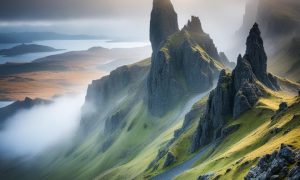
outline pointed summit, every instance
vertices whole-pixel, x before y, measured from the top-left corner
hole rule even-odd
[[[160,45],[163,41],[167,39],[167,37],[176,32],[179,31],[178,24],[178,20],[177,15],[172,4],[170,0],[154,0],[153,3],[153,8],[151,13],[150,32],[150,40],[152,45],[153,53],[156,54],[158,50]]]
[[[244,57],[244,58],[248,60],[251,65],[252,68],[255,75],[259,81],[260,81],[268,87],[274,90],[278,89],[279,88],[277,84],[272,82],[275,80],[273,76],[268,74],[267,71],[267,56],[264,48],[264,44],[262,39],[261,37],[261,33],[259,29],[259,27],[257,23],[255,23],[250,31],[246,44],[246,53]]]
[[[189,20],[187,24],[184,28],[186,30],[190,32],[203,33],[204,33],[199,17],[193,16],[192,15],[191,20]]]

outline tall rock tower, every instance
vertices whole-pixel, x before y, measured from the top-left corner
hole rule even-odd
[[[176,13],[172,4],[170,0],[154,0],[153,3],[153,8],[151,13],[150,32],[150,40],[152,45],[153,53],[154,55],[158,52],[160,44],[165,40],[166,40],[168,36],[178,31],[179,31],[177,13]]]
[[[250,64],[257,79],[263,83],[268,87],[274,90],[278,90],[280,88],[279,87],[275,81],[273,76],[267,72],[267,56],[264,47],[263,41],[261,37],[261,33],[260,31],[257,23],[255,23],[250,31],[246,44],[246,53],[244,57],[244,58],[248,60]]]

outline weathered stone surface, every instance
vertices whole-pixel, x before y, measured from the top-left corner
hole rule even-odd
[[[148,107],[152,115],[159,116],[163,115],[181,101],[184,96],[188,96],[191,93],[199,93],[208,90],[213,84],[214,79],[218,76],[220,67],[217,68],[217,65],[213,61],[219,61],[218,66],[222,65],[218,51],[209,35],[204,32],[199,18],[194,16],[188,22],[186,26],[180,31],[178,30],[177,15],[170,1],[171,0],[154,0],[152,14],[151,13],[150,35],[153,51],[151,62],[151,68],[148,80]]]
[[[277,111],[284,111],[288,108],[288,104],[286,102],[282,102],[279,106],[279,110]]]
[[[261,33],[258,27],[258,23],[255,23],[250,31],[250,33],[247,39],[247,41],[246,46],[247,44],[246,53],[244,57],[244,58],[248,60],[251,65],[252,68],[255,75],[259,81],[260,81],[268,87],[274,90],[278,90],[279,88],[278,84],[271,81],[274,81],[273,78],[270,81],[267,71],[267,56],[265,52],[264,47],[263,41],[261,37]]]
[[[191,148],[191,152],[195,152],[201,146],[207,144],[213,140],[217,138],[221,137],[222,129],[226,123],[225,116],[232,114],[233,100],[232,102],[233,96],[233,83],[230,74],[226,73],[223,69],[220,74],[219,81],[216,89],[211,92],[207,103],[207,107],[206,112],[203,118],[201,119],[196,132],[194,136],[193,141]]]
[[[264,95],[262,88],[260,83],[274,90],[280,89],[278,88],[276,80],[272,75],[268,75],[266,70],[267,60],[263,45],[263,42],[260,36],[260,32],[256,23],[251,30],[247,42],[247,48],[246,55],[243,57],[239,55],[236,66],[232,73],[233,74],[228,74],[223,70],[220,74],[218,85],[215,90],[211,92],[207,105],[207,110],[204,116],[200,121],[197,129],[194,135],[191,151],[194,152],[202,146],[210,143],[214,140],[220,138],[220,134],[227,123],[225,117],[232,117],[235,119],[245,112],[252,108],[257,102],[259,98]],[[271,81],[269,77],[273,77]]]
[[[275,151],[270,155],[268,154],[262,157],[259,161],[257,165],[251,168],[247,175],[246,174],[245,180],[268,179],[296,179],[300,177],[299,165],[296,163],[295,165],[297,155],[296,154],[300,151],[298,150],[293,150],[288,146],[284,144],[282,144],[279,151]]]
[[[206,174],[204,175],[200,176],[199,175],[198,180],[208,180],[213,176],[215,175],[213,174]]]
[[[278,117],[280,117],[288,108],[288,104],[286,102],[282,102],[279,106],[279,108],[272,117],[271,119],[274,120],[278,119]]]
[[[170,0],[154,0],[153,3],[153,8],[151,13],[150,30],[150,40],[152,45],[153,53],[153,55],[157,53],[162,42],[166,40],[168,36],[178,31],[179,32],[177,15],[172,4]]]
[[[165,168],[171,166],[176,160],[175,156],[172,154],[174,153],[168,152],[165,162],[163,166],[163,168]]]
[[[203,31],[201,23],[199,18],[195,16],[192,16],[190,21],[189,19],[187,25],[182,29],[184,29],[190,32],[199,33],[204,33],[204,31]]]
[[[150,111],[153,115],[160,116],[164,115],[168,110],[174,107],[183,97],[192,93],[198,93],[206,91],[213,86],[213,82],[217,77],[219,73],[219,70],[214,63],[212,59],[208,59],[207,54],[198,50],[202,46],[193,40],[195,37],[184,30],[177,33],[171,38],[166,41],[164,46],[157,54],[153,54],[151,68],[148,79],[148,106]]]

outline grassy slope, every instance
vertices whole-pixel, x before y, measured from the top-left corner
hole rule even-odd
[[[284,143],[292,145],[297,148],[300,148],[300,123],[299,118],[293,118],[294,114],[299,114],[300,110],[300,99],[281,92],[279,93],[272,93],[269,97],[261,98],[257,105],[253,109],[246,113],[236,120],[230,120],[228,125],[237,124],[241,125],[240,129],[225,139],[216,149],[212,149],[202,158],[195,164],[193,168],[179,176],[175,179],[197,179],[199,175],[210,173],[214,173],[215,176],[220,175],[220,179],[242,179],[254,163],[257,162],[258,158],[279,148],[281,143]],[[271,121],[271,118],[277,109],[279,104],[284,101],[290,105],[289,109],[275,121]],[[270,131],[275,128],[283,128],[278,134],[271,134]],[[287,130],[292,130],[286,134],[283,133]],[[231,172],[226,173],[229,168]]]
[[[161,168],[162,167],[166,157],[163,157],[158,163],[159,168],[155,171],[147,170],[149,165],[156,156],[158,152],[158,149],[162,148],[173,136],[175,130],[181,127],[183,119],[179,118],[173,123],[169,126],[165,126],[165,131],[156,130],[151,132],[160,134],[157,137],[153,139],[151,143],[145,146],[145,147],[133,160],[126,164],[110,170],[103,174],[98,177],[98,179],[135,179],[133,178],[140,179],[146,179],[152,176],[160,173],[166,170]],[[183,162],[187,159],[193,155],[188,153],[188,148],[191,144],[191,140],[192,132],[194,132],[196,126],[196,122],[191,126],[190,130],[183,134],[180,138],[176,140],[170,148],[170,152],[171,150],[177,158],[178,156],[177,162],[172,167]],[[170,115],[158,120],[163,121],[170,122],[174,118],[170,118]],[[207,98],[203,98],[203,99],[193,106],[201,106],[205,103]],[[175,112],[180,112],[180,108],[175,110]],[[177,146],[180,145],[184,144],[184,146]],[[147,173],[145,174],[145,170]]]

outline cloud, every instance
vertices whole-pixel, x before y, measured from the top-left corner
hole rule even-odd
[[[130,40],[142,40],[144,41],[149,39],[149,29],[150,15],[152,7],[152,0],[62,0],[1,0],[0,13],[0,31],[52,31],[75,34],[87,34],[102,35],[113,39]],[[225,51],[229,46],[233,34],[241,25],[245,7],[245,0],[171,0],[179,16],[179,23],[181,27],[185,24],[191,15],[195,15],[200,17],[204,30],[211,35],[220,51]]]
[[[145,7],[151,6],[151,0],[110,0],[62,0],[20,0],[1,0],[0,13],[0,19],[3,20],[46,20],[84,18],[99,18],[120,17],[126,14],[132,16],[139,14],[145,11]]]
[[[54,103],[47,105],[43,105],[35,107],[33,109],[21,111],[17,114],[9,119],[4,129],[0,133],[0,152],[1,156],[14,158],[15,157],[32,157],[41,153],[51,147],[63,142],[68,142],[69,139],[72,138],[79,126],[80,120],[80,110],[84,100],[84,96],[68,96],[55,99]]]

